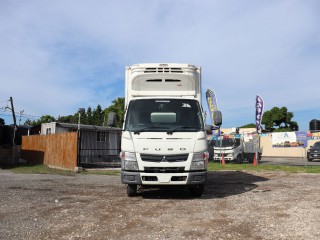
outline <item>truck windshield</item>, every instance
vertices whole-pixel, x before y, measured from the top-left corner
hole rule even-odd
[[[129,104],[125,122],[124,130],[138,132],[148,131],[155,132],[166,132],[170,133],[179,131],[186,132],[195,132],[203,129],[203,120],[198,101],[189,99],[142,99],[140,100],[132,100]]]
[[[231,139],[227,139],[219,140],[215,141],[215,145],[213,146],[218,147],[233,147],[235,144],[236,146],[235,139],[233,139],[229,138]]]

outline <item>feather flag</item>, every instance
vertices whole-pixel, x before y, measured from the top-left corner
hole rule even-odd
[[[261,124],[263,113],[263,109],[264,103],[262,98],[258,95],[256,97],[256,128],[257,132],[259,132],[261,128]]]
[[[218,110],[217,104],[217,100],[215,94],[212,90],[208,89],[206,92],[206,96],[208,107],[210,113],[210,117],[212,125],[213,127],[214,125],[214,112]]]

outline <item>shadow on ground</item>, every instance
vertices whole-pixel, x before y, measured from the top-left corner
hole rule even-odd
[[[223,198],[228,196],[241,194],[252,190],[259,186],[255,183],[265,181],[269,179],[262,177],[258,176],[244,172],[238,171],[212,171],[208,172],[208,176],[203,195],[199,198],[204,199]],[[184,200],[194,199],[190,195],[187,187],[175,186],[165,186],[158,188],[143,188],[139,189],[138,195],[146,199],[186,199]]]

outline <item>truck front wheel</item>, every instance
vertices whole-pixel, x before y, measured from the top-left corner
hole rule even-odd
[[[127,186],[127,196],[132,197],[136,196],[137,192],[137,185],[133,185],[129,184]]]
[[[192,197],[201,197],[201,196],[203,193],[204,189],[204,185],[202,184],[198,185],[193,185],[189,186],[189,192]]]
[[[239,153],[236,159],[236,163],[240,164],[243,163],[243,156],[240,154]]]

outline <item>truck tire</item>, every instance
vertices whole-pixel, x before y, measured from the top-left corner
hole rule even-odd
[[[308,162],[312,162],[312,159],[308,158],[308,160],[307,158]]]
[[[133,197],[137,195],[137,185],[133,185],[129,184],[127,186],[127,196],[129,197]]]
[[[254,154],[248,154],[248,161],[249,163],[253,163],[254,158]]]
[[[203,193],[204,189],[204,185],[202,184],[200,185],[193,185],[189,186],[189,192],[191,197],[201,197],[201,196]]]
[[[236,163],[240,164],[243,163],[243,156],[240,154],[238,154],[236,159]]]

